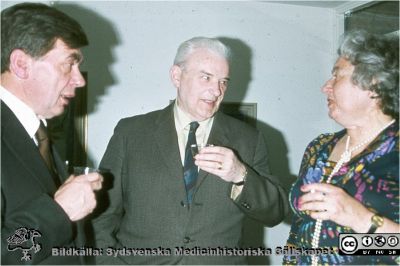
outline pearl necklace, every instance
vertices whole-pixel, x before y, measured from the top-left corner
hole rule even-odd
[[[350,137],[348,134],[346,142],[345,150],[342,154],[328,178],[326,182],[328,184],[330,184],[332,178],[339,170],[344,164],[350,161],[352,152],[353,152],[375,139],[377,135],[396,121],[394,119],[377,131],[369,137],[357,145],[349,149]],[[321,231],[322,223],[322,219],[317,219],[316,222],[312,242],[312,248],[318,248]],[[318,266],[318,256],[312,255],[312,266]],[[321,180],[322,182],[322,177]]]

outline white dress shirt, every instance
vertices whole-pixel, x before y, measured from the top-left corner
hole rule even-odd
[[[35,133],[36,133],[40,125],[40,120],[31,108],[18,98],[6,89],[0,85],[0,98],[10,109],[15,115],[25,129],[28,134],[34,141],[37,146],[38,143],[35,137]],[[45,120],[43,118],[43,122],[45,126],[47,125]]]

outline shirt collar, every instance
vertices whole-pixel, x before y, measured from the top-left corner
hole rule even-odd
[[[189,130],[190,126],[189,125],[192,121],[188,115],[177,105],[177,101],[175,99],[174,110],[174,114],[176,126],[177,129],[181,131],[185,130]],[[200,130],[205,130],[210,128],[213,122],[214,118],[214,116],[203,121],[198,121]]]
[[[0,98],[11,110],[15,115],[27,132],[30,137],[33,138],[40,124],[40,120],[39,119],[32,109],[17,97],[10,92],[2,86],[0,84]],[[44,124],[46,125],[46,121],[43,119]]]

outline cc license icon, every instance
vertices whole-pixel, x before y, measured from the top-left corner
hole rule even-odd
[[[355,237],[351,236],[347,236],[341,239],[341,241],[340,246],[342,251],[347,254],[351,254],[355,252],[357,249],[358,245],[357,240]]]

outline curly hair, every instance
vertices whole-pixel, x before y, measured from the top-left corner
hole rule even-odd
[[[398,120],[399,114],[399,44],[398,37],[391,38],[380,35],[371,34],[364,30],[353,31],[346,35],[341,45],[338,50],[339,57],[343,57],[351,62],[354,67],[354,71],[352,77],[352,82],[363,89],[372,91],[378,96],[374,97],[379,99],[380,107],[384,114],[389,115]]]

